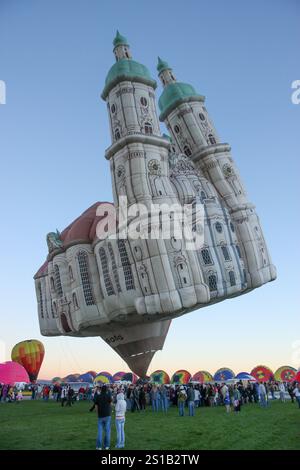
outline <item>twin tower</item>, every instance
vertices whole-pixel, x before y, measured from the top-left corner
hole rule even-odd
[[[108,72],[102,97],[106,102],[109,116],[112,144],[106,151],[106,159],[110,161],[114,206],[118,210],[121,196],[126,196],[129,209],[132,205],[141,204],[150,210],[151,204],[183,205],[200,203],[204,210],[203,243],[193,250],[187,250],[183,241],[172,236],[168,239],[99,239],[96,235],[96,228],[99,217],[97,210],[101,203],[92,206],[62,232],[47,234],[49,253],[46,261],[35,276],[37,298],[41,331],[43,335],[100,336],[124,359],[132,371],[144,377],[155,351],[162,349],[172,319],[189,312],[248,292],[276,278],[276,271],[271,261],[254,205],[249,202],[238,171],[231,156],[229,145],[220,141],[204,104],[205,98],[197,93],[191,85],[177,81],[172,70],[167,63],[159,59],[157,69],[164,88],[159,100],[160,116],[157,116],[155,94],[156,83],[145,66],[133,60],[127,40],[117,32],[114,42],[115,63]],[[170,135],[162,135],[159,120],[165,123]]]

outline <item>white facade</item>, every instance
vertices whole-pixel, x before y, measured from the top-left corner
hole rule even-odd
[[[60,234],[48,234],[49,253],[47,261],[35,276],[36,291],[41,332],[45,335],[100,336],[126,361],[130,368],[140,376],[145,374],[155,351],[162,348],[172,318],[218,301],[245,293],[274,279],[277,272],[272,264],[254,207],[248,200],[240,177],[230,154],[230,145],[221,143],[203,104],[204,98],[189,92],[189,86],[180,83],[181,95],[170,103],[163,97],[165,108],[161,115],[172,137],[172,143],[161,134],[155,99],[155,84],[144,67],[131,59],[131,53],[126,39],[117,34],[114,51],[117,62],[109,73],[102,96],[106,100],[110,123],[112,144],[106,151],[106,158],[110,161],[114,206],[118,208],[121,196],[127,196],[129,207],[140,202],[150,209],[151,203],[184,204],[201,203],[204,207],[204,245],[194,250],[187,250],[183,242],[174,238],[153,240],[99,240],[95,233],[97,203]],[[171,69],[162,62],[160,76],[167,93],[169,87],[177,83]]]

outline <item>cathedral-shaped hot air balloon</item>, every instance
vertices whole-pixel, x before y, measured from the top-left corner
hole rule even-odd
[[[114,203],[96,202],[63,231],[48,233],[47,240],[49,253],[46,261],[35,275],[35,281],[40,328],[43,335],[94,336],[101,336],[126,362],[132,371],[144,377],[155,351],[162,349],[172,319],[196,309],[245,293],[275,279],[276,275],[253,204],[249,201],[239,174],[231,155],[229,144],[221,142],[204,103],[205,99],[189,84],[177,81],[170,66],[159,58],[157,69],[164,89],[159,99],[160,116],[156,111],[155,90],[157,85],[146,67],[133,59],[126,38],[117,33],[114,42],[115,63],[108,72],[102,94],[108,110],[112,145],[106,150],[105,157],[110,163]],[[182,209],[188,203],[192,209],[192,232],[202,233],[202,243],[188,249],[185,238],[175,235],[155,237],[120,237],[121,232],[130,224],[119,217],[126,197],[127,214],[135,213],[137,204],[146,208],[146,216],[135,215],[142,227],[141,234],[152,233],[153,227],[160,233],[165,212],[157,211],[157,217],[150,221],[148,214],[153,206],[161,204]],[[117,211],[117,240],[109,227],[105,237],[102,236],[114,210]],[[202,226],[198,224],[198,216],[193,218],[195,207],[201,206]],[[159,119],[168,127],[170,137],[161,134]],[[168,219],[170,223],[175,223],[175,211],[171,209]],[[136,220],[132,215],[131,226]]]

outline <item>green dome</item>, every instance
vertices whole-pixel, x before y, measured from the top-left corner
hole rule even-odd
[[[121,59],[112,66],[107,75],[105,82],[105,86],[101,96],[105,99],[112,88],[119,82],[123,80],[130,80],[138,82],[144,83],[153,87],[156,88],[156,82],[152,79],[150,74],[147,68],[143,65],[131,59]]]
[[[160,120],[164,120],[165,118],[175,107],[184,102],[193,101],[203,101],[205,100],[204,96],[199,95],[196,91],[192,85],[180,82],[171,83],[164,88],[163,92],[158,101],[159,108],[161,112],[160,116]]]
[[[126,37],[122,36],[119,32],[118,29],[116,35],[116,36],[113,41],[113,44],[115,47],[119,45],[128,45],[128,41],[127,41]]]

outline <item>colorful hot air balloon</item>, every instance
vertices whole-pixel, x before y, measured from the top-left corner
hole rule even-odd
[[[238,373],[235,377],[238,381],[239,380],[256,381],[256,379],[250,374],[246,372],[242,372]]]
[[[80,383],[81,382],[93,383],[94,379],[93,375],[91,373],[87,372],[87,373],[80,375],[78,379]]]
[[[214,381],[226,381],[234,378],[235,376],[234,372],[231,369],[227,368],[221,368],[217,370],[213,377]]]
[[[157,384],[169,384],[170,382],[170,378],[168,374],[165,371],[161,370],[155,370],[150,376],[150,382]]]
[[[103,371],[96,375],[96,376],[94,379],[94,383],[109,384],[113,382],[113,378],[111,374],[105,371]]]
[[[191,379],[191,375],[188,371],[184,370],[177,370],[173,375],[171,379],[171,383],[174,384],[188,384]]]
[[[136,384],[137,380],[138,380],[138,376],[135,374],[131,372],[129,373],[127,373],[123,376],[122,381],[131,382],[132,384]]]
[[[80,374],[70,374],[63,378],[64,383],[65,382],[68,383],[74,382],[78,382],[79,380]]]
[[[252,369],[251,374],[257,381],[262,382],[267,382],[274,379],[273,374],[273,373],[271,369],[266,366],[262,365],[259,365]]]
[[[298,370],[294,379],[294,381],[299,383],[300,381],[300,370]]]
[[[193,375],[191,381],[202,383],[206,383],[214,381],[212,376],[209,372],[205,371],[199,371]]]
[[[290,366],[282,366],[278,368],[274,374],[274,377],[276,381],[286,382],[290,382],[294,381],[296,376],[297,370],[294,368]]]
[[[37,340],[32,339],[30,340],[25,340],[16,344],[13,348],[11,354],[12,360],[20,364],[24,367],[28,374],[30,382],[35,382],[37,378],[40,368],[42,364],[45,352],[43,344]]]
[[[55,377],[50,381],[54,384],[61,384],[63,380],[63,379],[59,377]]]
[[[29,382],[29,378],[27,373],[24,367],[16,362],[10,361],[3,363],[0,364],[0,383],[13,385],[17,382],[24,382],[28,383]]]
[[[90,371],[85,372],[88,374],[90,374],[94,377],[98,374],[94,371],[90,370]]]
[[[113,382],[117,382],[122,381],[123,378],[126,373],[121,371],[118,372],[113,375]]]

